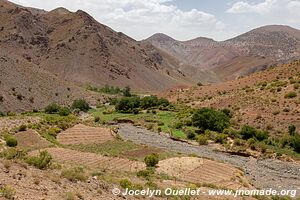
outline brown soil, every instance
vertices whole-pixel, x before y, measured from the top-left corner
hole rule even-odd
[[[46,150],[51,154],[56,161],[76,166],[85,166],[90,168],[99,169],[119,170],[122,171],[134,172],[139,171],[145,168],[145,167],[144,163],[127,159],[115,157],[110,157],[102,156],[98,154],[81,152],[76,151],[62,148],[48,148],[44,150]],[[35,151],[30,153],[34,155],[38,153],[38,151]]]
[[[24,149],[36,149],[45,148],[51,146],[52,144],[43,138],[41,138],[39,134],[36,131],[32,130],[26,130],[28,131],[19,132],[15,134],[15,136],[18,142],[18,146]]]
[[[189,182],[201,184],[212,184],[228,188],[235,189],[246,187],[249,187],[249,185],[246,178],[244,177],[243,172],[227,164],[222,163],[200,158],[192,157],[183,157],[179,158],[172,158],[164,160],[159,163],[158,172],[163,172],[170,175]],[[242,185],[242,180],[244,181],[244,185]]]
[[[95,127],[91,127],[80,124],[78,124],[71,128],[59,134],[58,133],[57,140],[62,144],[68,145],[73,144],[99,144],[107,142],[105,141],[113,140],[114,138],[109,128]]]

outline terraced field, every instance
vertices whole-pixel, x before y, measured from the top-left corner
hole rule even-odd
[[[48,148],[44,150],[46,150],[53,156],[54,160],[58,161],[59,162],[76,166],[85,166],[91,168],[106,169],[120,171],[132,172],[136,172],[144,169],[145,167],[144,163],[127,159],[115,157],[112,157],[102,156],[98,154],[81,152],[62,148]],[[35,151],[30,154],[34,155],[38,153],[38,151]]]
[[[39,135],[36,131],[32,130],[26,130],[28,131],[19,132],[15,134],[15,136],[18,142],[18,145],[23,148],[28,149],[36,149],[45,148],[51,146],[51,143],[46,140]]]
[[[100,144],[114,139],[113,135],[111,134],[111,130],[107,128],[97,127],[92,127],[86,126],[82,124],[79,124],[61,133],[57,136],[57,140],[62,144],[68,145],[73,144]]]
[[[158,171],[166,173],[170,175],[170,176],[174,176],[182,180],[189,182],[203,184],[214,184],[216,185],[234,189],[245,187],[240,183],[244,181],[246,185],[246,179],[247,178],[243,178],[243,173],[239,170],[226,164],[205,159],[198,158],[194,157],[183,157],[179,158],[171,158],[160,162],[159,165]]]

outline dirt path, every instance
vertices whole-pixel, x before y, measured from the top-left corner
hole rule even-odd
[[[252,182],[256,188],[266,189],[270,189],[270,188],[279,190],[286,189],[298,189],[298,195],[300,195],[300,165],[292,163],[271,159],[263,159],[257,160],[257,159],[228,154],[214,151],[207,146],[197,146],[172,140],[163,135],[149,131],[143,128],[134,126],[129,124],[121,124],[118,134],[125,140],[130,140],[136,143],[164,149],[170,151],[187,154],[196,154],[203,157],[231,164],[244,170],[247,176]]]

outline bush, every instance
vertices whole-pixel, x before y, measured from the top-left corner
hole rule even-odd
[[[300,153],[300,135],[297,134],[297,135],[291,137],[290,142],[291,147],[298,153]]]
[[[124,88],[122,92],[125,97],[131,97],[132,96],[131,92],[131,88],[128,86]]]
[[[0,188],[0,195],[5,198],[11,200],[15,199],[16,191],[15,189],[8,185],[3,186],[5,187]]]
[[[60,109],[60,106],[55,103],[53,103],[49,105],[45,108],[45,113],[52,114],[58,113]]]
[[[230,118],[233,116],[232,111],[230,109],[224,108],[226,109],[222,109],[221,112],[222,112],[227,116]]]
[[[244,125],[241,130],[240,133],[241,136],[243,137],[241,138],[247,140],[256,136],[256,132],[257,132],[255,128],[247,125]]]
[[[256,139],[259,141],[264,141],[262,140],[268,139],[269,135],[268,132],[264,131],[257,131],[255,135]]]
[[[24,156],[24,152],[22,151],[20,151],[15,148],[9,148],[0,153],[0,157],[2,157],[9,160],[21,158],[25,157]]]
[[[61,116],[69,116],[67,115],[71,114],[71,112],[69,108],[67,107],[63,107],[59,109],[59,113],[57,113]]]
[[[154,175],[155,171],[153,168],[147,168],[146,170],[142,170],[138,172],[137,171],[137,176],[140,177],[142,177],[146,179],[146,180],[150,180],[151,176]]]
[[[294,92],[290,92],[288,93],[283,97],[288,98],[293,98],[297,97],[297,94]]]
[[[155,96],[147,96],[141,99],[141,103],[140,104],[141,108],[146,109],[154,107],[158,105],[158,98]]]
[[[188,139],[193,140],[195,139],[196,135],[194,132],[190,131],[189,130],[186,134]]]
[[[228,128],[230,124],[229,120],[230,120],[228,116],[223,113],[224,112],[213,110],[215,109],[207,108],[203,108],[198,110],[197,110],[192,117],[192,119],[193,125],[198,127],[204,131],[206,129],[214,131],[221,132],[226,128]]]
[[[26,125],[22,125],[17,129],[21,132],[26,131],[27,127]]]
[[[157,105],[162,107],[166,107],[170,105],[170,103],[167,99],[161,98],[160,98],[157,103]]]
[[[121,98],[118,102],[115,107],[116,111],[126,113],[130,113],[134,111],[134,109],[139,108],[140,104],[140,99],[137,97],[123,97],[125,98]]]
[[[77,99],[76,101],[75,99],[72,105],[72,109],[79,109],[81,111],[86,112],[88,111],[90,107],[86,100],[84,99]]]
[[[122,179],[121,181],[120,179],[120,186],[124,189],[128,188],[132,188],[132,184],[130,180],[126,179]]]
[[[207,145],[208,144],[208,140],[207,136],[203,135],[198,135],[197,137],[197,141],[199,144],[200,145]]]
[[[17,140],[14,136],[8,135],[6,136],[5,137],[5,141],[7,146],[12,147],[16,147],[18,145],[18,141]]]
[[[144,158],[144,161],[147,167],[154,167],[158,164],[159,160],[159,158],[158,154],[154,153],[150,155],[149,155]]]
[[[51,165],[52,157],[47,151],[44,151],[40,152],[39,156],[37,156],[27,157],[25,160],[27,164],[28,162],[28,164],[36,167],[40,169],[45,169],[49,167]]]
[[[290,126],[289,124],[288,131],[290,136],[294,136],[296,133],[296,126],[292,124]]]
[[[96,123],[100,121],[100,117],[98,116],[97,115],[94,119],[94,123],[95,121]]]
[[[61,176],[68,179],[69,180],[73,182],[80,181],[85,182],[87,179],[88,178],[85,173],[83,168],[79,167],[74,167],[76,168],[72,168],[70,169],[64,170],[61,172]]]
[[[226,142],[227,136],[227,135],[222,133],[220,134],[219,134],[215,137],[214,141],[217,143],[224,144]]]

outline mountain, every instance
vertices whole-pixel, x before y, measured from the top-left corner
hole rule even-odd
[[[58,8],[48,12],[43,10],[17,5],[5,0],[0,0],[0,64],[1,88],[0,95],[3,102],[0,102],[0,110],[5,111],[11,110],[18,111],[27,110],[33,107],[40,108],[53,101],[68,105],[75,98],[83,97],[90,98],[92,102],[105,98],[101,95],[86,91],[87,85],[101,87],[107,84],[121,87],[130,86],[134,91],[155,92],[182,85],[195,84],[200,77],[205,82],[218,81],[214,73],[196,69],[192,66],[180,63],[180,61],[150,44],[137,41],[98,22],[89,15],[83,11],[71,12],[64,8]],[[193,81],[191,74],[198,74]]]
[[[300,31],[296,29],[287,26],[273,25],[258,28],[236,37],[225,41],[219,42],[215,41],[212,39],[200,37],[189,41],[178,41],[163,34],[156,34],[145,40],[160,49],[179,59],[184,63],[191,65],[197,68],[213,70],[221,79],[231,79],[253,73],[253,72],[261,70],[279,62],[284,62],[296,59],[300,57]]]
[[[191,83],[190,79],[180,71],[180,63],[175,62],[173,58],[165,58],[159,50],[150,45],[139,42],[98,22],[85,12],[80,10],[74,13],[62,8],[58,8],[49,12],[31,8],[27,8],[13,4],[5,0],[1,0],[0,26],[0,47],[7,57],[16,57],[20,60],[25,60],[29,63],[33,64],[51,73],[59,79],[74,83],[79,86],[90,84],[97,86],[102,86],[106,84],[124,87],[127,85],[138,91],[160,91],[178,85]]]

